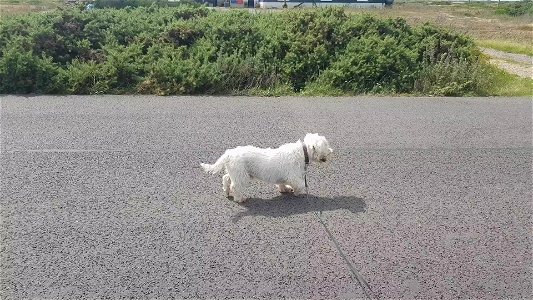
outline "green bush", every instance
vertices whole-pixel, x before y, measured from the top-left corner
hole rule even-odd
[[[220,80],[216,85],[220,88],[216,91],[219,93],[238,93],[238,91],[254,89],[267,89],[270,87],[279,85],[281,80],[281,76],[267,66],[262,65],[257,59],[244,59],[237,55],[232,55],[218,59],[216,68],[219,72],[220,76]]]
[[[144,80],[137,88],[140,93],[147,93],[163,95],[176,94],[188,94],[211,93],[216,89],[215,83],[219,80],[219,71],[204,57],[209,56],[209,51],[202,53],[198,53],[193,57],[188,57],[185,51],[185,47],[174,48],[172,45],[161,46],[157,45],[149,49],[148,54],[153,60],[147,68],[147,75]]]
[[[411,27],[402,19],[381,20],[367,15],[348,15],[341,9],[292,10],[283,12],[254,14],[237,10],[221,12],[192,6],[165,7],[156,3],[146,7],[140,1],[134,2],[115,1],[115,8],[86,10],[75,8],[40,14],[3,18],[0,23],[0,93],[63,93],[86,94],[113,93],[186,94],[276,94],[281,93],[328,94],[389,93],[474,94],[480,91],[473,73],[465,71],[477,68],[479,54],[470,39],[430,25]],[[442,85],[444,81],[451,86],[449,91]]]
[[[411,50],[398,44],[397,40],[390,36],[383,38],[376,36],[371,36],[350,42],[347,48],[327,70],[320,75],[319,82],[353,93],[384,92],[406,92],[411,89],[417,69],[416,54]]]
[[[10,48],[4,49],[0,58],[0,93],[52,93],[62,89],[58,87],[57,76],[59,72],[59,68],[53,64],[51,57],[42,56],[44,57],[37,56],[14,45]]]
[[[487,70],[481,62],[470,62],[465,60],[455,59],[450,56],[443,56],[439,61],[435,62],[426,63],[422,69],[417,75],[414,87],[414,92],[425,95],[444,96],[471,96],[476,95],[485,96],[485,91],[488,90],[490,84]]]
[[[142,81],[145,74],[144,66],[144,62],[140,61],[142,49],[142,44],[133,44],[127,47],[115,44],[116,45],[108,45],[103,49],[103,53],[105,60],[101,62],[94,60],[75,60],[70,63],[67,68],[62,70],[59,75],[67,93],[80,94],[130,93],[135,92],[135,87]]]
[[[531,0],[522,0],[522,1],[510,3],[506,3],[500,4],[496,10],[498,14],[513,16],[517,16],[528,15],[533,16],[533,1]]]
[[[116,83],[116,70],[109,65],[103,64],[99,64],[93,61],[85,62],[74,60],[68,67],[60,72],[59,77],[64,83],[65,87],[65,92],[71,94],[103,94],[111,92]]]

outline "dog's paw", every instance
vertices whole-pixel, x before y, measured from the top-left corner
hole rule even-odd
[[[243,198],[245,197],[241,198],[235,198],[232,200],[239,204],[244,204],[242,203],[246,202],[247,198]]]
[[[282,194],[289,194],[294,193],[294,189],[291,186],[287,185],[278,185],[279,192]]]

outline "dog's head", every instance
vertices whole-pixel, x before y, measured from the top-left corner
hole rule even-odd
[[[308,134],[304,137],[304,142],[307,146],[309,151],[309,155],[311,160],[322,162],[326,162],[329,159],[330,155],[333,151],[325,137],[317,134]]]

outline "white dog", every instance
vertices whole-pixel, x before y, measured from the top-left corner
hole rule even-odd
[[[281,193],[293,192],[296,195],[302,191],[305,187],[305,181],[304,177],[306,165],[312,161],[322,162],[326,162],[329,156],[334,151],[330,147],[326,138],[317,134],[307,134],[302,143],[299,139],[297,142],[285,144],[276,149],[269,148],[265,149],[252,146],[240,146],[233,149],[229,149],[212,165],[202,163],[201,166],[205,172],[213,174],[217,173],[225,169],[225,174],[223,177],[223,189],[225,196],[229,198],[232,192],[235,201],[241,202],[246,201],[245,190],[251,179],[256,179],[275,184]]]

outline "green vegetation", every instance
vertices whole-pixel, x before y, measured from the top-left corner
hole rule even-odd
[[[78,9],[60,10],[44,14],[11,17],[0,21],[0,93],[61,93],[84,94],[118,93],[175,94],[240,94],[273,95],[299,93],[311,95],[342,94],[386,94],[483,95],[490,94],[494,82],[489,83],[474,43],[467,37],[428,25],[413,27],[401,19],[378,19],[367,15],[349,16],[339,9],[325,9],[253,14],[240,10],[218,12],[199,7],[150,7],[84,10]]]
[[[500,4],[496,9],[496,13],[503,15],[514,16],[521,16],[526,15],[533,16],[533,1],[531,0],[521,0],[523,1],[508,3]]]
[[[528,55],[533,56],[533,45],[526,45],[507,41],[489,40],[480,40],[475,42],[482,47],[490,48],[502,51],[511,53],[524,54]]]
[[[533,96],[533,79],[526,78],[522,78],[515,75],[510,74],[492,65],[486,65],[485,68],[486,68],[485,73],[487,77],[486,80],[492,84],[488,85],[486,90],[488,94],[492,95],[509,96]]]

